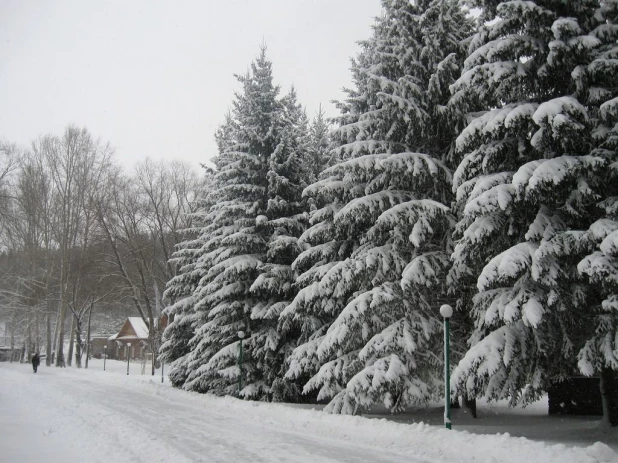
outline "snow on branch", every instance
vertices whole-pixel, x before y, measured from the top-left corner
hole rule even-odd
[[[379,234],[392,231],[397,240],[402,243],[408,242],[412,243],[415,247],[419,247],[433,235],[446,230],[448,227],[446,223],[450,220],[448,215],[450,208],[441,203],[428,199],[424,199],[418,200],[414,199],[392,207],[383,213],[378,217],[369,233],[369,237]]]
[[[614,121],[618,120],[618,97],[616,97],[605,102],[600,106],[600,110],[599,114],[603,120],[608,121]]]
[[[344,244],[340,241],[330,241],[312,246],[300,253],[293,263],[292,268],[297,271],[309,268],[317,263],[321,261],[330,262],[336,261],[342,244]]]
[[[402,152],[393,154],[382,160],[380,167],[384,170],[399,175],[408,173],[415,177],[434,177],[445,180],[450,183],[452,180],[452,174],[445,164],[433,157],[427,154],[414,152]]]
[[[346,384],[353,372],[358,361],[357,355],[359,351],[351,351],[331,361],[324,363],[316,374],[307,382],[303,388],[303,393],[307,393],[311,391],[320,388],[317,400],[322,400],[333,397],[339,392],[344,389],[342,385]]]
[[[487,62],[502,61],[505,57],[512,55],[512,51],[515,47],[523,56],[523,50],[529,56],[535,54],[544,47],[543,42],[532,36],[518,34],[500,38],[491,41],[478,48],[467,57],[464,63],[465,69],[470,69]]]
[[[516,190],[512,184],[499,184],[484,192],[466,204],[464,210],[464,214],[473,218],[491,214],[500,210],[505,211],[516,201]]]
[[[576,99],[570,96],[564,96],[544,102],[539,106],[532,116],[535,123],[543,130],[550,128],[553,137],[560,140],[568,132],[571,137],[580,132],[584,131],[586,128],[585,124],[588,120],[588,114],[586,108]],[[533,135],[531,142],[533,146],[538,146],[541,136],[539,135]]]
[[[211,278],[217,275],[217,278],[222,278],[226,280],[235,280],[241,275],[249,271],[252,271],[258,268],[261,264],[261,260],[257,254],[252,255],[242,255],[229,258],[211,267],[209,272],[207,278]]]
[[[469,246],[482,244],[486,240],[503,229],[507,221],[507,216],[498,212],[483,215],[475,218],[473,222],[467,227],[466,227],[461,240],[456,245],[452,257],[455,261],[460,262],[464,260],[464,253],[469,251]]]
[[[605,237],[599,246],[602,252],[606,254],[606,255],[610,255],[614,257],[618,257],[618,230],[615,229]],[[612,226],[618,226],[618,223],[613,222]]]
[[[376,399],[382,397],[384,405],[393,412],[401,411],[411,404],[427,403],[430,399],[432,390],[425,382],[419,379],[402,360],[397,354],[391,354],[384,357],[377,359],[366,366],[349,380],[345,392],[352,400],[355,405],[368,406],[374,404]],[[327,407],[328,411],[332,408],[340,408],[339,413],[349,413],[349,408],[338,405],[341,399],[338,395]]]
[[[267,269],[256,278],[250,288],[250,292],[264,292],[272,294],[284,295],[288,293],[293,280],[293,271],[288,265],[277,265],[271,264]]]
[[[359,359],[365,362],[370,362],[372,358],[382,356],[392,352],[398,352],[411,355],[421,353],[421,356],[427,348],[428,343],[434,334],[440,330],[442,324],[435,318],[429,318],[424,316],[421,311],[410,311],[405,317],[395,320],[371,338],[359,352]],[[416,368],[416,363],[411,356],[408,360],[410,367]]]
[[[331,203],[326,205],[322,208],[311,212],[310,217],[310,223],[313,225],[332,219],[334,216],[343,206],[341,203]]]
[[[507,184],[511,181],[513,174],[512,172],[500,172],[496,173],[478,177],[475,184],[468,196],[468,201],[473,200],[479,196],[483,193],[498,185]]]
[[[334,224],[355,224],[368,222],[373,223],[383,212],[392,208],[396,205],[414,199],[414,195],[405,191],[384,190],[352,200],[334,216]]]
[[[529,120],[538,108],[538,104],[525,102],[523,103],[513,103],[500,108],[488,111],[484,113],[472,120],[456,139],[456,146],[459,151],[465,151],[473,145],[478,144],[479,140],[486,141],[490,138],[496,138],[496,135],[505,129],[520,124],[522,120]]]
[[[595,251],[587,256],[578,264],[577,269],[580,273],[588,275],[593,282],[604,283],[609,283],[615,287],[618,283],[618,267],[616,259],[600,251]]]
[[[539,160],[529,162],[520,167],[513,177],[513,185],[516,190],[527,194],[540,194],[547,185],[557,186],[567,181],[572,181],[580,176],[583,171],[589,174],[606,166],[606,162],[603,158],[589,155],[584,156],[561,156],[556,158]],[[581,194],[589,194],[587,188]]]
[[[325,178],[315,182],[304,189],[302,193],[302,197],[316,197],[320,195],[334,198],[343,197],[346,190],[344,182],[336,176],[330,176],[332,177]]]
[[[305,272],[298,276],[295,284],[299,287],[304,288],[314,283],[319,283],[330,270],[341,261],[334,260],[332,261],[326,261],[326,263],[321,264],[313,266]]]
[[[313,245],[329,241],[332,239],[335,233],[333,229],[333,225],[332,222],[319,222],[307,229],[298,239],[300,244],[305,244],[305,243]]]
[[[290,365],[285,375],[286,379],[294,380],[306,373],[313,373],[319,364],[318,361],[317,349],[323,338],[323,336],[318,336],[300,345],[294,349],[289,359]]]
[[[513,341],[524,334],[524,327],[519,324],[502,327],[492,332],[475,345],[470,348],[464,357],[457,365],[451,376],[451,389],[465,393],[470,397],[476,397],[482,390],[486,389],[486,396],[491,399],[505,397],[503,389],[508,374],[506,368],[513,355],[517,345]],[[486,387],[491,380],[493,388]]]
[[[443,283],[445,277],[451,265],[451,261],[449,257],[445,252],[439,251],[427,252],[414,258],[406,267],[402,273],[401,282],[402,289],[409,291],[419,287],[424,287],[431,288],[436,287]]]
[[[381,153],[379,154],[370,154],[354,158],[337,164],[325,170],[323,175],[343,176],[350,172],[361,172],[365,173],[367,177],[373,177],[376,171],[381,170],[381,161],[389,157],[391,153]]]
[[[518,278],[524,272],[529,271],[533,264],[534,260],[534,254],[538,248],[537,244],[529,242],[523,242],[515,245],[492,259],[483,269],[477,281],[477,288],[481,291],[485,291],[496,284],[500,284]]]
[[[319,358],[326,358],[342,346],[357,345],[360,340],[366,340],[370,334],[382,329],[385,324],[393,317],[402,312],[392,309],[397,305],[403,307],[401,300],[401,293],[393,283],[387,283],[360,294],[347,304],[341,313],[330,327],[318,349]]]

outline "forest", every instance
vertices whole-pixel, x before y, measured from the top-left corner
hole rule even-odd
[[[239,88],[215,136],[218,150],[210,159],[215,168],[196,173],[181,164],[144,162],[128,177],[110,160],[111,148],[77,127],[69,126],[63,136],[43,136],[24,152],[9,143],[2,144],[2,305],[24,315],[28,330],[46,326],[49,351],[56,345],[56,363],[64,362],[65,319],[71,319],[70,335],[82,336],[86,314],[93,305],[125,297],[151,327],[161,312],[172,321],[162,334],[151,329],[151,347],[170,368],[170,380],[180,389],[255,400],[292,402],[325,401],[329,412],[352,414],[379,403],[396,412],[444,396],[441,305],[452,305],[451,397],[509,399],[512,406],[523,406],[538,399],[551,385],[579,375],[600,377],[605,425],[618,424],[618,162],[618,0],[467,1],[473,15],[456,0],[382,0],[382,14],[350,63],[353,83],[337,106],[340,115],[329,118],[321,111],[310,119],[293,88],[285,92],[276,84],[266,47],[262,47],[247,73],[237,76]]]

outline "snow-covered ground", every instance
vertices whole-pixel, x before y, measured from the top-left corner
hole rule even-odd
[[[433,408],[383,419],[376,413],[371,418],[331,415],[299,406],[249,402],[184,392],[171,388],[167,380],[161,384],[161,376],[141,375],[141,365],[132,363],[130,375],[126,376],[126,363],[108,360],[105,372],[101,360],[92,360],[88,369],[41,367],[35,376],[28,364],[0,363],[0,459],[3,463],[140,462],[406,462],[492,462],[552,462],[569,463],[618,462],[618,455],[610,447],[618,449],[616,434],[606,434],[595,428],[598,420],[590,418],[547,417],[543,403],[515,413],[499,405],[493,407],[479,406],[479,420],[468,418],[462,410],[454,410],[454,430],[450,431],[440,428],[441,410]],[[519,435],[549,439],[551,443],[528,440]]]

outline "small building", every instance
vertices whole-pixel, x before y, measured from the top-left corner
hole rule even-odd
[[[127,354],[131,359],[144,358],[145,354],[150,352],[149,337],[149,327],[141,317],[129,317],[125,322],[119,332],[106,339],[112,344],[108,344],[108,356],[121,360],[127,359]],[[163,315],[160,320],[161,325],[164,329],[167,325],[167,316]]]

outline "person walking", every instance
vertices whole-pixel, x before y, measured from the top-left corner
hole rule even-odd
[[[32,364],[34,373],[37,373],[37,370],[40,363],[40,358],[38,354],[36,352],[32,358]]]

